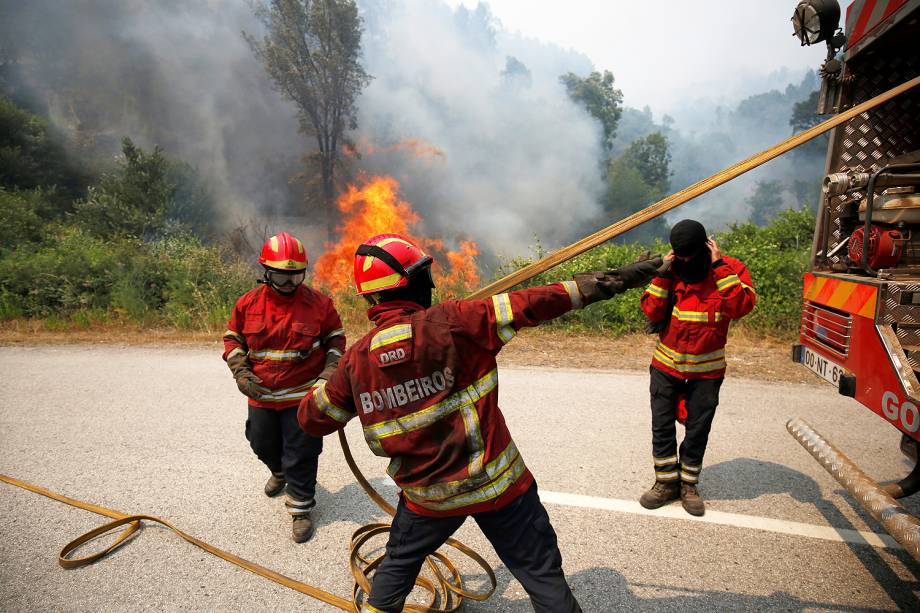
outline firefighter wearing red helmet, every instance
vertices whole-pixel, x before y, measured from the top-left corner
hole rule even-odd
[[[383,233],[358,247],[354,263],[356,290],[372,304],[367,314],[376,327],[347,351],[338,370],[326,381],[321,382],[301,401],[297,419],[306,432],[317,437],[341,429],[352,417],[359,417],[367,444],[376,455],[390,458],[388,473],[402,490],[383,560],[376,572],[363,612],[399,612],[425,559],[446,541],[471,515],[496,549],[499,557],[529,593],[535,611],[561,613],[581,610],[566,582],[556,538],[534,480],[512,438],[497,403],[498,393],[497,353],[523,327],[533,326],[595,301],[606,299],[631,287],[641,286],[654,275],[661,258],[632,264],[617,271],[576,275],[574,280],[499,294],[489,299],[450,301],[432,306],[431,258],[406,237]]]
[[[307,255],[302,242],[285,231],[266,240],[259,259],[265,274],[259,286],[238,299],[225,333],[223,357],[232,372],[241,393],[248,397],[248,416],[244,432],[254,452],[272,472],[263,490],[267,496],[275,496],[287,487],[285,506],[293,518],[292,537],[297,542],[304,542],[313,535],[313,524],[309,513],[314,505],[318,459],[322,449],[322,438],[308,436],[298,426],[296,416],[297,406],[314,382],[330,377],[344,351],[346,341],[340,318],[329,297],[303,284],[307,265]]]

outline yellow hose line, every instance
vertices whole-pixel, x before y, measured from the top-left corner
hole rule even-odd
[[[355,581],[350,600],[284,575],[216,547],[183,531],[168,521],[152,515],[140,514],[131,515],[59,494],[47,489],[0,473],[0,481],[78,508],[113,519],[67,543],[59,553],[58,562],[64,569],[76,568],[99,560],[123,545],[139,529],[142,520],[162,524],[188,542],[220,558],[262,577],[348,612],[356,613],[360,612],[360,603],[370,592],[371,574],[383,559],[383,553],[370,560],[360,552],[371,539],[389,533],[390,525],[386,523],[374,523],[363,526],[353,533],[349,552],[349,569]],[[487,561],[466,545],[452,538],[445,544],[472,559],[489,576],[491,588],[483,592],[473,592],[464,588],[461,574],[454,563],[444,554],[437,552],[425,560],[436,581],[420,576],[415,583],[429,594],[427,606],[408,604],[404,610],[416,613],[456,613],[465,598],[482,601],[490,597],[496,588],[496,576]],[[341,431],[340,432],[347,463],[362,486],[380,508],[392,516],[395,511],[369,484],[354,462]],[[70,557],[81,545],[123,526],[123,530],[113,542],[102,550],[81,558]]]
[[[920,84],[920,77],[916,77],[873,98],[835,116],[772,147],[735,164],[673,194],[617,222],[551,254],[492,283],[469,295],[469,299],[485,298],[504,291],[546,271],[553,267],[673,209],[765,163],[877,106],[882,104]]]

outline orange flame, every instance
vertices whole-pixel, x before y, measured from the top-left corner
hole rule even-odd
[[[338,198],[337,205],[343,215],[343,222],[339,229],[340,239],[334,244],[327,245],[326,252],[315,262],[314,281],[334,294],[353,284],[353,264],[355,250],[365,240],[380,233],[396,233],[405,236],[417,244],[434,258],[433,274],[438,288],[443,288],[442,297],[455,298],[478,287],[480,280],[475,263],[475,258],[479,253],[477,244],[470,240],[461,240],[459,250],[453,251],[445,249],[443,240],[418,238],[412,234],[411,229],[421,219],[408,202],[398,197],[399,184],[393,177],[368,177],[360,187],[353,184]]]
[[[417,158],[422,158],[433,159],[437,157],[442,158],[446,157],[443,151],[431,145],[417,139],[406,138],[396,143],[385,145],[376,145],[366,140],[360,142],[353,145],[349,145],[344,148],[345,155],[349,157],[355,157],[359,155],[372,155],[381,153],[402,152],[406,152]]]

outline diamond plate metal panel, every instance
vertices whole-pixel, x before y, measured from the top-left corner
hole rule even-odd
[[[920,371],[920,352],[916,351],[911,351],[906,351],[907,359],[908,363],[912,370],[916,371]]]
[[[916,346],[920,347],[920,326],[914,325],[898,325],[895,332],[902,346]]]
[[[882,324],[898,324],[897,334],[901,339],[901,328],[903,327],[905,336],[914,333],[912,327],[916,326],[920,331],[920,305],[910,304],[902,304],[902,294],[907,293],[920,293],[920,284],[909,282],[904,283],[894,282],[888,282],[880,292],[880,300],[877,323]],[[902,345],[920,345],[920,341],[916,342],[907,342],[902,338]]]
[[[841,172],[853,169],[868,172],[877,171],[891,158],[920,148],[920,92],[915,89],[855,118],[836,129],[836,136],[828,167],[828,173]],[[848,107],[861,103],[920,74],[920,44],[899,53],[878,51],[854,58],[845,68],[849,78],[844,85],[843,102]],[[852,229],[841,219],[849,203],[861,200],[866,194],[859,192],[832,197],[828,207],[828,253],[847,239]],[[846,248],[843,248],[826,262],[820,260],[817,269],[843,269],[847,262]],[[920,236],[915,244],[910,244],[905,265],[920,264]],[[817,230],[820,235],[817,244],[822,246],[824,228],[820,226]]]

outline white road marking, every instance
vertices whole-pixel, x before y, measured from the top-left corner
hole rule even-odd
[[[703,517],[695,517],[688,514],[680,505],[679,501],[655,510],[647,510],[636,501],[596,497],[574,494],[546,491],[541,489],[539,493],[540,499],[545,503],[573,507],[604,510],[655,517],[716,524],[833,541],[868,545],[881,548],[903,549],[890,535],[866,531],[862,531],[747,515],[708,510]]]

